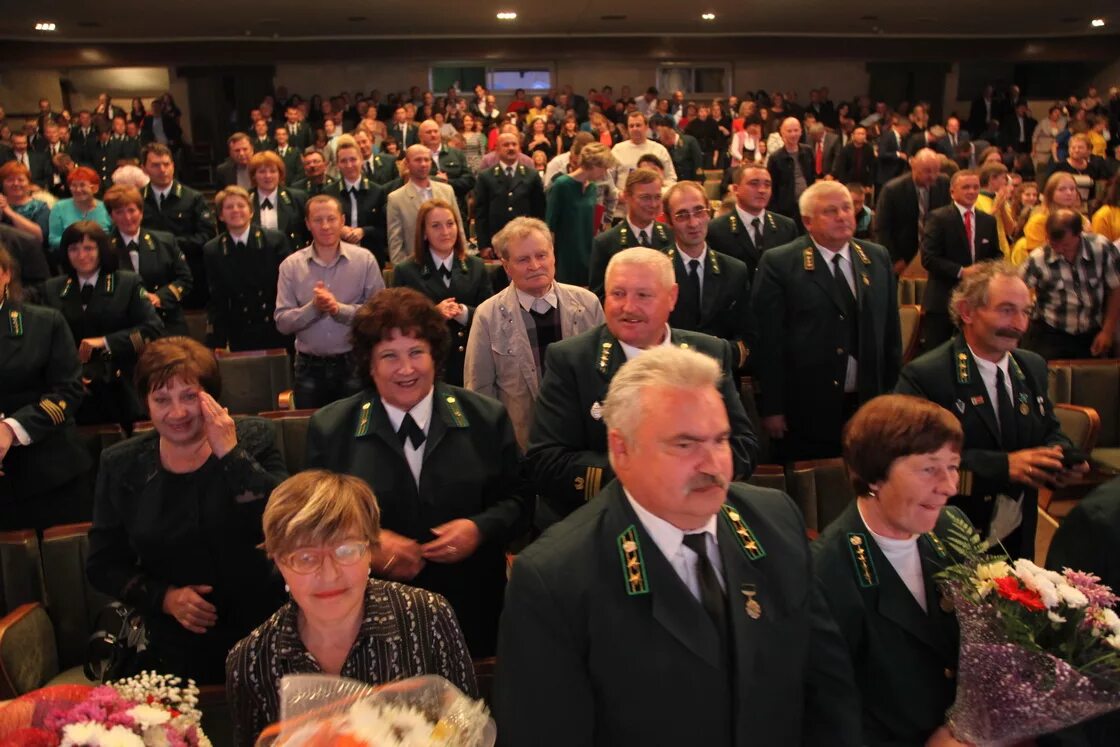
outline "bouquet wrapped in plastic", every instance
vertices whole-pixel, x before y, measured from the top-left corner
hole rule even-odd
[[[497,730],[484,703],[469,698],[444,678],[433,675],[419,676],[380,686],[371,686],[354,680],[324,675],[290,675],[282,678],[280,688],[281,720],[265,729],[257,740],[258,747],[493,747]]]
[[[979,745],[1008,745],[1064,728],[1120,707],[1120,619],[1113,609],[1118,597],[1094,575],[1068,569],[1060,573],[1044,569],[1025,559],[1013,561],[984,553],[987,549],[971,526],[962,519],[945,540],[964,561],[938,574],[951,595],[960,625],[961,637],[956,699],[947,716],[955,738]]]

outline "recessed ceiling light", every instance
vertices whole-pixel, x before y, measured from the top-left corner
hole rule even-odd
[[[714,13],[703,13],[701,17],[703,20],[710,21],[715,20],[716,17]]]
[[[35,25],[35,30],[47,32],[51,32],[56,30],[56,24],[52,22],[37,22]]]
[[[509,21],[517,19],[517,13],[512,11],[497,12],[497,20]]]
[[[1098,18],[1092,19],[1091,24],[1094,27],[1103,27],[1105,24],[1105,20]]]

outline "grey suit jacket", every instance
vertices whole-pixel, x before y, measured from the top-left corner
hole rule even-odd
[[[404,185],[389,194],[386,211],[389,259],[395,265],[407,259],[412,255],[416,233],[416,220],[422,201],[416,189],[410,182],[406,181]],[[462,229],[463,221],[453,189],[450,185],[432,180],[430,184],[432,189],[433,198],[446,201],[451,205],[456,215],[465,243],[466,239]]]
[[[542,373],[537,368],[515,288],[513,284],[480,304],[476,310],[467,345],[463,383],[467,389],[498,399],[506,407],[522,450],[527,448],[534,406]],[[561,339],[571,337],[597,326],[604,321],[603,309],[595,295],[582,287],[555,282],[561,326]]]

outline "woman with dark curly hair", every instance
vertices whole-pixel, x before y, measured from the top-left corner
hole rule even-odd
[[[528,527],[532,491],[525,478],[512,424],[504,408],[496,400],[436,381],[436,373],[447,354],[448,336],[445,320],[429,299],[409,288],[393,288],[378,293],[356,313],[352,328],[353,350],[360,374],[369,376],[370,386],[363,392],[323,407],[312,416],[308,434],[307,465],[358,476],[372,487],[382,511],[380,546],[373,551],[372,569],[376,576],[428,589],[445,596],[456,612],[473,657],[493,656],[506,579],[505,550],[508,543]]]

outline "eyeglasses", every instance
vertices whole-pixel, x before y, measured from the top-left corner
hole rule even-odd
[[[332,556],[336,565],[345,567],[357,564],[365,554],[369,547],[369,541],[349,541],[337,545],[332,548],[300,548],[288,554],[281,559],[283,563],[296,573],[307,575],[319,571],[327,555]]]
[[[699,220],[702,218],[710,217],[709,209],[704,207],[697,207],[690,211],[683,210],[672,213],[672,219],[674,223],[684,223],[690,220]]]

